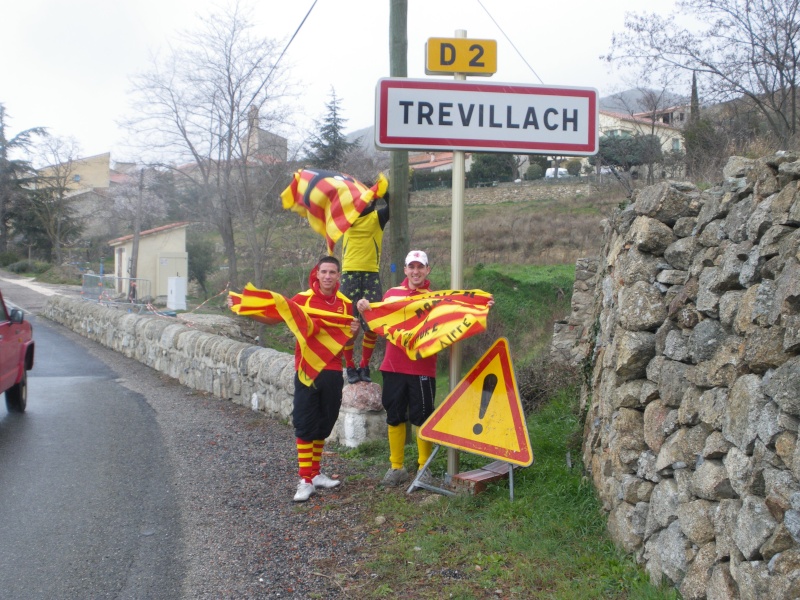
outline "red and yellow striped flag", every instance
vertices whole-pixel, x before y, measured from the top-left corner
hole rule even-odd
[[[301,305],[277,293],[259,289],[248,283],[242,294],[229,293],[233,301],[232,311],[243,316],[262,316],[272,319],[282,320],[287,325],[298,341],[301,357],[298,372],[299,379],[305,386],[310,386],[321,370],[339,354],[347,341],[352,337],[350,326],[354,317],[315,309]]]
[[[411,297],[391,298],[383,302],[370,303],[370,310],[361,313],[369,327],[395,345],[404,349],[409,357],[414,360],[435,354],[456,342],[485,331],[487,315],[489,311],[488,303],[493,295],[480,290],[439,290],[425,293]]]
[[[383,174],[378,175],[378,182],[370,188],[348,175],[336,172],[320,170],[302,169],[295,173],[292,183],[281,193],[282,205],[284,209],[291,210],[307,218],[311,227],[326,239],[328,253],[332,255],[335,244],[373,200],[385,196],[389,183]]]

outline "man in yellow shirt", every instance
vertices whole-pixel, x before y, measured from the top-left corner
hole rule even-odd
[[[383,293],[379,275],[383,233],[384,228],[390,217],[389,193],[383,198],[387,205],[376,210],[376,200],[365,210],[343,236],[342,257],[341,292],[351,300],[365,298],[371,302],[381,301]],[[355,365],[354,354],[355,338],[344,347],[343,354],[345,359],[348,383],[352,384],[360,381],[371,382],[369,364],[377,339],[377,334],[371,331],[356,310],[354,316],[361,320],[361,326],[364,331],[361,356],[358,369]]]

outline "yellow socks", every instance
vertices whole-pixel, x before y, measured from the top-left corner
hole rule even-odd
[[[404,422],[398,425],[388,425],[388,437],[390,452],[390,460],[392,469],[399,469],[404,467],[404,450],[406,435],[406,423]]]
[[[416,437],[418,452],[418,460],[419,470],[423,467],[430,457],[432,453],[433,443],[427,440],[424,440],[419,437],[419,428],[414,426],[414,432]]]

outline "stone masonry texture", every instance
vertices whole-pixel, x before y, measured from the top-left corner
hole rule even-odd
[[[613,540],[643,564],[653,583],[671,582],[685,599],[800,599],[800,325],[800,156],[787,152],[758,159],[732,157],[724,168],[722,183],[704,191],[687,182],[665,182],[640,190],[631,203],[604,222],[604,249],[598,261],[579,261],[572,315],[555,329],[553,354],[574,362],[583,362],[589,375],[582,396],[585,418],[583,462],[602,502]]]

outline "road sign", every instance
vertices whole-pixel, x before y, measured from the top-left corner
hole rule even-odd
[[[542,153],[564,155],[594,155],[598,148],[598,112],[597,91],[589,88],[563,88],[505,83],[478,83],[448,80],[420,80],[401,78],[385,78],[378,81],[376,92],[376,145],[383,149],[401,148],[435,150],[489,151],[519,153]]]
[[[490,76],[497,71],[497,42],[493,40],[486,40],[459,38],[429,38],[426,44],[426,74],[449,74],[462,73],[470,75]]]
[[[446,446],[524,466],[529,466],[533,461],[529,438],[506,339],[501,337],[478,361],[469,372],[450,393],[418,431],[421,438]]]

